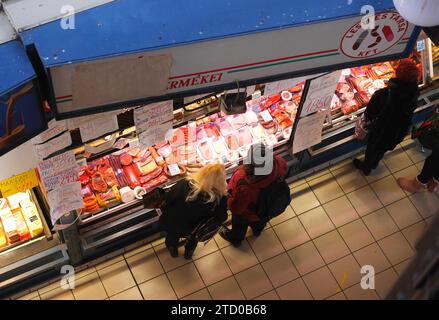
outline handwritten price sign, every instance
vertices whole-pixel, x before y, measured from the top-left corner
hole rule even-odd
[[[330,108],[331,102],[336,90],[336,87],[340,79],[341,71],[335,71],[312,80],[302,110],[301,117],[308,115],[321,110]]]
[[[37,186],[38,186],[39,182],[37,175],[34,169],[28,171],[18,175],[12,177],[7,179],[0,182],[0,191],[3,197],[8,197],[15,194],[20,192],[24,192]]]
[[[152,104],[150,104],[145,106],[134,110],[134,117],[136,129],[140,132],[150,130],[154,127],[169,121],[173,120],[173,100],[166,101]]]
[[[79,170],[78,166],[75,159],[74,153],[71,151],[56,156],[47,160],[43,161],[38,164],[38,169],[44,185],[47,191],[53,190],[65,184],[76,181],[78,180]]]

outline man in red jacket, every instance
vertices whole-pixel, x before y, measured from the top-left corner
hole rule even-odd
[[[245,237],[248,227],[252,229],[254,235],[259,236],[266,225],[267,221],[261,220],[257,213],[257,209],[258,201],[261,191],[278,179],[287,175],[287,166],[286,162],[282,157],[275,155],[271,152],[266,152],[265,147],[262,143],[258,145],[254,145],[250,148],[248,158],[250,163],[242,165],[236,170],[228,184],[228,188],[229,196],[227,204],[229,209],[232,213],[232,229],[223,228],[219,235],[236,247],[240,246]],[[269,168],[268,174],[263,169]]]

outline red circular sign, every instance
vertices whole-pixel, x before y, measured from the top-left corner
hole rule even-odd
[[[382,13],[374,14],[374,25],[366,29],[363,29],[361,21],[358,22],[349,29],[343,36],[340,46],[341,51],[347,56],[353,58],[369,58],[380,54],[388,50],[397,44],[403,37],[405,35],[409,25],[407,21],[397,12],[386,12]]]

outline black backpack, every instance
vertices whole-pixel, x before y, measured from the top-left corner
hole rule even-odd
[[[412,139],[417,139],[423,147],[431,150],[439,148],[439,109],[437,106],[433,114],[425,120],[419,128],[413,130],[412,135]]]
[[[292,199],[291,197],[289,185],[287,183],[284,178],[279,178],[267,187],[261,190],[261,193],[258,201],[258,205],[257,212],[261,220],[268,221],[277,216],[281,214],[286,210]]]

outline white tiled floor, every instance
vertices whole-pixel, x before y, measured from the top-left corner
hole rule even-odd
[[[421,192],[414,194],[403,192],[395,182],[398,177],[416,175],[422,167],[422,162],[426,155],[420,152],[418,145],[410,140],[406,140],[393,152],[387,155],[378,168],[369,177],[365,177],[353,168],[350,159],[292,184],[293,201],[285,213],[271,221],[260,237],[254,237],[251,232],[240,248],[233,247],[218,235],[205,246],[201,244],[196,250],[192,260],[184,260],[182,247],[179,258],[175,259],[170,256],[161,239],[150,244],[146,244],[76,274],[76,287],[72,290],[62,290],[58,281],[34,291],[24,293],[19,299],[109,299],[114,300],[133,299],[222,299],[226,300],[261,299],[382,299],[407,266],[415,252],[416,241],[421,236],[439,205],[438,193]],[[373,265],[376,275],[375,282],[376,290],[363,290],[360,285],[361,275],[360,270],[363,265]]]

